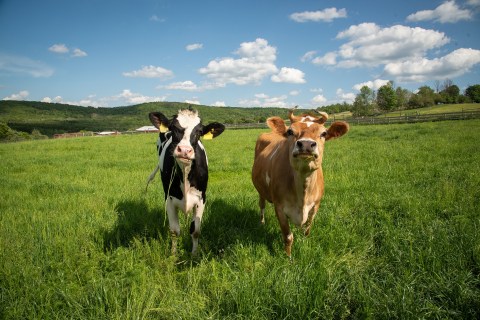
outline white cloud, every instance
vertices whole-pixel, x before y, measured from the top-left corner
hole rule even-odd
[[[347,18],[347,12],[345,8],[339,9],[332,7],[334,8],[329,8],[319,11],[308,11],[290,14],[290,19],[291,19],[297,22],[304,22],[313,21],[317,22],[319,21],[326,22],[330,22],[334,19],[341,18]]]
[[[83,57],[87,56],[87,53],[81,50],[82,49],[75,48],[73,51],[72,57]]]
[[[473,7],[480,6],[480,0],[468,0],[467,3],[468,5]]]
[[[473,16],[472,12],[466,9],[462,9],[453,1],[447,1],[442,4],[433,10],[422,10],[408,16],[407,21],[415,22],[422,21],[428,21],[432,20],[436,22],[445,23],[454,23],[463,20],[470,20]]]
[[[284,95],[272,97],[262,93],[260,94],[255,94],[255,99],[247,99],[239,101],[239,106],[246,107],[266,107],[285,108],[290,107],[286,101],[288,97],[287,95]]]
[[[375,66],[403,60],[410,58],[418,58],[424,56],[427,51],[433,49],[438,48],[448,43],[451,40],[442,32],[420,28],[418,27],[414,28],[398,25],[386,28],[382,28],[373,23],[364,23],[352,26],[337,35],[337,39],[346,39],[348,42],[342,45],[336,53],[339,60],[337,66],[347,68],[365,66]]]
[[[304,78],[305,76],[304,72],[300,70],[292,68],[289,68],[283,67],[278,74],[274,75],[271,76],[271,80],[274,82],[281,83],[290,83],[301,84],[306,82]]]
[[[142,69],[129,72],[125,72],[122,74],[126,77],[152,78],[169,78],[173,76],[173,72],[169,70],[165,69],[161,67],[156,67],[152,65],[148,66],[144,66]]]
[[[217,101],[211,106],[220,107],[225,107],[226,105],[224,101]]]
[[[424,56],[427,51],[433,49],[441,47],[451,40],[442,32],[420,28],[415,28],[399,25],[386,28],[382,28],[374,23],[362,23],[362,24],[350,26],[348,29],[338,33],[337,39],[345,39],[348,41],[340,47],[338,51],[329,52],[322,56],[312,59],[312,63],[320,65],[336,66],[346,68],[361,67],[365,66],[370,67],[399,61],[411,58],[418,58]]]
[[[296,90],[292,90],[294,91],[290,91],[289,94],[289,95],[294,96],[298,96],[300,93],[300,91]]]
[[[388,84],[389,80],[377,79],[373,81],[369,81],[357,84],[353,86],[353,89],[360,91],[360,89],[364,86],[366,86],[373,90],[377,90],[384,85]]]
[[[229,83],[240,85],[253,84],[260,84],[263,78],[277,72],[278,70],[274,63],[276,59],[276,48],[269,45],[267,40],[259,38],[252,42],[245,42],[241,44],[239,49],[235,53],[240,57],[236,59],[230,57],[222,58],[210,61],[206,67],[199,69],[199,73],[205,75],[213,82],[212,87],[222,87]]]
[[[165,22],[166,20],[157,16],[158,15],[152,15],[149,20],[151,21],[158,22]]]
[[[337,63],[336,58],[337,58],[337,54],[334,52],[330,52],[321,57],[317,57],[312,60],[313,65],[314,64],[321,65],[334,65]]]
[[[0,53],[0,71],[6,72],[10,74],[18,74],[22,75],[25,74],[36,78],[41,77],[49,77],[55,73],[53,69],[42,62],[33,60],[26,57],[5,55]]]
[[[195,91],[199,90],[199,89],[195,83],[189,80],[182,82],[178,82],[172,83],[163,87],[163,88],[173,90],[180,90],[191,91]]]
[[[326,105],[327,100],[324,96],[320,94],[321,95],[316,95],[316,96],[311,99],[312,104],[323,106],[321,105]]]
[[[190,44],[186,46],[186,50],[188,51],[192,51],[201,49],[203,48],[203,44],[199,43],[193,43],[195,44]]]
[[[186,99],[188,100],[184,100],[185,103],[199,105],[201,104],[199,100],[190,100]]]
[[[352,103],[355,100],[356,96],[354,93],[347,93],[342,90],[344,89],[338,88],[336,91],[337,98],[342,102]]]
[[[268,99],[269,97],[269,96],[263,93],[259,93],[261,94],[255,94],[254,97],[260,99]]]
[[[139,104],[148,102],[163,101],[167,98],[165,97],[152,97],[143,95],[139,93],[134,93],[129,90],[130,89],[124,89],[121,94],[112,97],[107,99],[107,100],[118,101],[122,103],[131,104]]]
[[[112,100],[118,100],[118,97],[111,98],[95,99],[95,95],[91,95],[86,98],[82,99],[78,101],[74,101],[64,100],[61,96],[57,96],[53,98],[48,97],[44,97],[41,101],[43,102],[50,103],[57,103],[73,105],[79,106],[83,106],[104,107],[108,107],[108,102]]]
[[[70,52],[70,49],[64,44],[55,44],[48,48],[49,51],[59,54],[66,54]],[[74,48],[71,57],[83,57],[87,56],[87,53],[84,51],[78,48]]]
[[[114,106],[130,105],[151,102],[161,101],[165,101],[167,97],[166,96],[158,97],[153,97],[144,95],[139,93],[135,93],[128,89],[124,89],[120,94],[112,96],[102,98],[98,98],[94,95],[90,95],[80,100],[76,101],[64,100],[61,96],[57,96],[53,98],[45,97],[40,101],[50,103],[59,103],[82,106],[105,107],[110,107],[110,103],[114,103]]]
[[[480,50],[462,48],[454,51],[440,58],[432,59],[430,60],[425,58],[387,64],[384,69],[385,73],[400,82],[421,82],[433,79],[440,79],[453,78],[465,74],[474,66],[480,63]]]
[[[53,99],[49,97],[44,97],[41,101],[41,102],[52,103],[62,103],[63,101],[62,97],[61,96],[57,96],[53,98]]]
[[[49,51],[56,53],[63,54],[68,53],[69,51],[68,47],[64,44],[55,44],[50,47],[49,46]]]
[[[300,60],[303,62],[309,61],[313,59],[315,56],[317,52],[315,51],[309,51],[303,55]]]
[[[25,90],[19,92],[3,98],[3,100],[24,100],[29,96],[29,92]]]

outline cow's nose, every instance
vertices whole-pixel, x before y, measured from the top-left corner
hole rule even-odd
[[[298,148],[303,151],[312,152],[314,148],[315,148],[317,144],[315,141],[309,140],[298,140],[296,143]]]
[[[177,153],[183,157],[187,157],[191,155],[193,153],[193,149],[191,147],[187,146],[179,146],[181,145],[177,146]]]

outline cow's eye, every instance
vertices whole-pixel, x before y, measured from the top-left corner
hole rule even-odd
[[[322,132],[320,136],[321,138],[325,138],[327,135],[327,131],[323,131],[325,132]]]
[[[294,134],[293,130],[289,128],[286,133],[287,133],[287,136],[293,136]]]

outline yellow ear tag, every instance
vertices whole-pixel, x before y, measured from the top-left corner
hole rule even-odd
[[[165,133],[169,131],[169,130],[165,125],[161,124],[160,123],[160,127],[159,129],[161,133]]]
[[[207,133],[203,135],[203,139],[208,140],[214,139],[213,138],[213,130],[212,130]]]

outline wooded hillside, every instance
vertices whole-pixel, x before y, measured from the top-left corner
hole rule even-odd
[[[149,125],[148,113],[152,111],[160,111],[169,116],[174,115],[179,109],[188,108],[190,104],[174,102],[155,102],[123,107],[107,108],[98,108],[28,101],[0,101],[0,122],[4,122],[12,129],[31,133],[35,129],[50,136],[57,133],[76,132],[83,130],[90,131],[116,130],[121,131],[133,130],[144,125]],[[198,111],[204,123],[215,121],[227,124],[264,122],[270,116],[287,117],[287,110],[279,108],[249,108],[227,107],[214,107],[199,105],[192,105]],[[298,112],[304,112],[312,110],[299,110]]]

